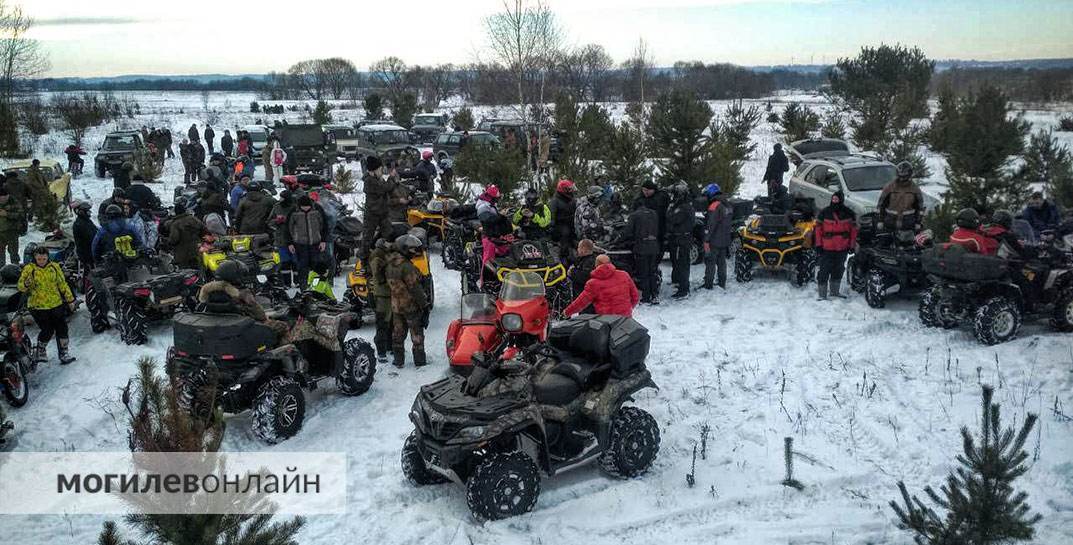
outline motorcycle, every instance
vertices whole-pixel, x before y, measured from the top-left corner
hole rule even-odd
[[[36,368],[31,356],[32,343],[24,327],[31,321],[23,306],[24,297],[14,283],[6,283],[0,289],[0,353],[2,353],[2,375],[0,375],[0,386],[7,401],[13,407],[21,407],[27,403],[29,396],[29,387],[26,376]]]

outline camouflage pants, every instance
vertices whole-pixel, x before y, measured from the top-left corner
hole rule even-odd
[[[374,297],[375,301],[375,319],[376,331],[374,339],[374,343],[378,354],[385,354],[391,349],[394,335],[393,330],[394,325],[393,321],[390,297]]]
[[[7,265],[7,258],[10,257],[10,262],[13,264],[18,264],[22,261],[19,255],[19,236],[9,236],[11,237],[0,238],[0,266]]]
[[[392,340],[395,365],[401,367],[405,362],[405,340],[408,333],[411,340],[415,365],[420,366],[426,363],[424,344],[424,319],[420,313],[408,315],[395,313],[393,317],[393,336]]]

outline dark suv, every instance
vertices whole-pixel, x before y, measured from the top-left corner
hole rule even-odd
[[[364,162],[365,157],[373,156],[405,165],[415,164],[419,158],[419,150],[411,144],[410,133],[400,126],[384,122],[386,123],[365,125],[358,128],[356,136],[357,144],[354,154],[358,160]]]
[[[275,127],[275,132],[279,139],[281,148],[285,150],[287,157],[287,163],[284,170],[288,174],[295,174],[301,172],[309,172],[321,174],[330,179],[332,175],[332,167],[335,161],[335,146],[332,136],[324,131],[320,125],[314,124],[288,124]]]
[[[437,136],[447,130],[447,116],[443,114],[419,114],[414,117],[414,124],[410,130],[414,144],[428,144],[433,142]]]
[[[107,135],[95,158],[95,173],[98,178],[104,178],[112,171],[127,161],[133,162],[135,153],[145,147],[141,134],[137,131],[116,131]]]
[[[446,132],[439,135],[433,143],[433,150],[436,158],[441,161],[452,158],[459,154],[461,150],[461,142],[463,133],[459,132]],[[471,131],[468,136],[470,145],[499,146],[501,143],[498,137],[491,133],[482,131]]]

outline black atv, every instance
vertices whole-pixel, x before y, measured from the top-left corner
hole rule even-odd
[[[932,246],[930,235],[920,237],[913,229],[889,231],[881,228],[875,213],[859,217],[858,250],[850,257],[848,266],[851,289],[864,294],[867,304],[873,308],[883,308],[888,297],[895,294],[909,295],[926,290],[931,286],[922,264],[922,254]]]
[[[347,332],[358,324],[356,316],[343,306],[326,300],[315,293],[305,292],[288,305],[269,312],[269,317],[286,322],[291,329],[281,343],[271,328],[248,317],[233,313],[235,308],[229,300],[212,300],[198,312],[181,314],[174,319],[173,348],[168,352],[167,372],[179,386],[180,402],[197,417],[206,419],[217,405],[229,414],[252,410],[252,431],[264,441],[275,444],[300,432],[305,414],[304,389],[313,390],[327,380],[335,382],[343,395],[356,396],[365,393],[373,383],[376,361],[374,348],[361,338],[346,339]]]
[[[347,208],[343,208],[340,212],[339,218],[333,230],[333,253],[336,263],[336,274],[343,270],[350,259],[354,258],[362,247],[364,236],[364,226],[361,220],[353,216]]]
[[[442,257],[444,267],[449,270],[465,271],[470,264],[473,246],[479,244],[481,224],[476,215],[475,207],[471,204],[457,206],[449,211],[445,220],[445,224]]]
[[[102,257],[90,274],[86,282],[85,300],[90,314],[93,333],[100,333],[110,328],[113,315],[122,340],[129,345],[141,345],[148,341],[148,324],[171,319],[180,310],[193,310],[197,304],[197,294],[202,281],[200,273],[194,270],[175,270],[169,260],[149,250],[138,250],[134,255],[128,256],[118,252],[111,252]]]
[[[552,329],[548,342],[530,346],[517,359],[492,361],[479,354],[474,357],[475,366],[469,377],[452,376],[421,388],[409,416],[415,427],[403,446],[401,460],[404,474],[416,486],[452,481],[466,484],[467,502],[474,517],[484,520],[500,519],[529,512],[537,502],[542,474],[550,476],[596,458],[601,469],[610,476],[632,478],[644,474],[656,458],[660,444],[660,430],[654,418],[640,408],[624,405],[636,392],[655,385],[644,363],[650,343],[648,331],[630,318],[589,315],[561,322]]]
[[[14,283],[5,283],[0,289],[0,352],[2,360],[2,374],[0,374],[0,386],[7,401],[12,407],[21,407],[27,403],[29,395],[27,376],[37,367],[31,356],[31,341],[25,327],[30,321],[24,307],[25,298]]]
[[[1051,326],[1058,331],[1073,332],[1073,267],[1066,255],[1051,255],[1044,257],[1033,248],[1027,249],[1028,259],[1014,259],[970,253],[959,245],[943,245],[926,252],[923,257],[924,269],[933,285],[923,296],[919,305],[919,318],[925,326],[951,329],[966,321],[972,322],[975,337],[984,344],[993,346],[1015,338],[1025,315],[1049,316]]]

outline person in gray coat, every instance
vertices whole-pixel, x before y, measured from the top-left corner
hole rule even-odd
[[[709,201],[706,214],[706,231],[704,243],[705,260],[704,289],[711,290],[716,279],[719,287],[725,289],[727,276],[727,261],[732,240],[732,223],[733,213],[729,205],[723,202],[721,190],[719,186],[713,183],[708,185],[703,192]]]

